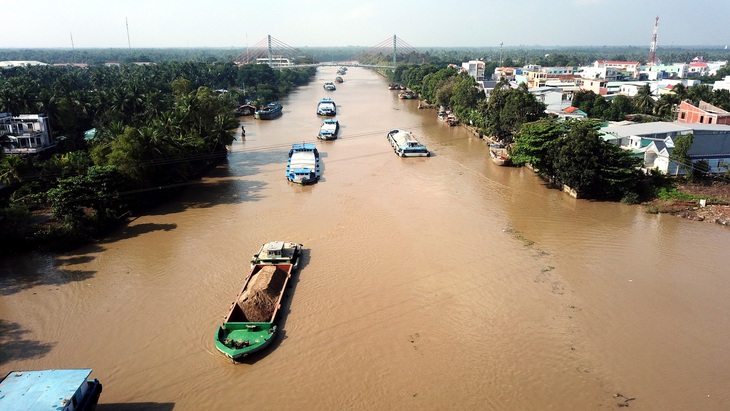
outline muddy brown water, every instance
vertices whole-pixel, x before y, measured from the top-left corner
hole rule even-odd
[[[0,375],[16,369],[91,367],[104,386],[99,410],[144,409],[372,409],[577,410],[616,409],[629,397],[632,410],[730,409],[730,284],[729,229],[645,212],[640,207],[573,199],[547,187],[528,170],[494,166],[482,141],[462,128],[439,124],[434,110],[418,110],[416,101],[399,100],[383,78],[366,69],[351,68],[335,92],[324,91],[322,83],[334,80],[336,68],[319,68],[317,80],[283,100],[284,115],[272,122],[242,118],[248,136],[235,142],[227,162],[171,203],[150,211],[98,243],[61,255],[29,254],[0,262]],[[305,256],[284,298],[279,337],[270,349],[242,364],[232,365],[213,348],[214,332],[242,286],[252,253],[269,240],[297,241],[305,245]],[[304,141],[317,143],[323,162],[322,180],[314,186],[299,187],[286,182],[284,171],[290,145]],[[402,159],[394,154],[384,135],[395,127],[410,130],[432,150],[433,157]],[[338,103],[342,137],[329,143],[315,140],[322,119],[315,114],[317,100],[329,95]]]

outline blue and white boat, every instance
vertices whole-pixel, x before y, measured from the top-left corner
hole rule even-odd
[[[101,383],[97,379],[89,380],[92,369],[59,369],[53,370],[11,371],[0,383],[0,410],[24,411],[29,410],[88,411],[95,409],[102,389]]]
[[[303,185],[316,183],[320,178],[320,157],[317,149],[314,144],[301,143],[303,144],[293,144],[289,154],[289,158],[286,170],[286,176],[288,180],[294,183]]]
[[[321,140],[333,140],[337,139],[339,131],[339,123],[337,119],[328,118],[324,119],[324,120],[317,138]]]
[[[430,151],[414,137],[411,132],[398,129],[390,131],[387,135],[387,139],[391,144],[396,154],[402,157],[414,157],[421,156],[430,157]]]
[[[317,114],[325,116],[335,116],[337,111],[335,102],[329,98],[322,98],[318,104],[317,109]]]

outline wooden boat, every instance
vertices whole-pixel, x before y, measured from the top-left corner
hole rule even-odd
[[[47,410],[70,411],[90,411],[96,408],[102,389],[102,384],[96,379],[89,379],[92,369],[53,369],[48,370],[12,371],[0,381],[0,410]]]
[[[255,112],[255,118],[263,120],[269,120],[277,117],[282,114],[283,107],[280,103],[276,102],[271,102],[261,109]]]
[[[319,101],[317,108],[317,114],[325,116],[332,116],[336,115],[337,110],[336,109],[336,104],[332,99],[328,98],[324,98]]]
[[[231,308],[222,325],[218,328],[215,339],[215,347],[227,357],[235,361],[261,350],[268,346],[273,340],[277,330],[276,321],[283,295],[291,275],[292,264],[255,264],[246,278],[243,287],[232,304]]]
[[[398,97],[401,99],[415,99],[417,98],[417,94],[415,92],[408,90],[398,94]]]
[[[495,143],[489,144],[489,153],[490,157],[494,163],[500,166],[505,166],[510,164],[511,162],[510,156],[508,150],[501,144]]]
[[[252,256],[251,263],[252,268],[258,264],[292,264],[293,270],[297,270],[302,251],[302,244],[292,242],[276,241],[271,241],[263,244],[259,250]]]
[[[286,170],[286,176],[289,181],[303,185],[316,183],[320,178],[320,171],[319,154],[317,148],[312,144],[302,144],[293,144],[289,154],[289,158]]]
[[[254,115],[257,110],[256,106],[255,106],[251,104],[244,104],[234,109],[234,115],[237,116],[245,116]]]
[[[430,157],[430,151],[414,137],[411,132],[397,129],[387,133],[387,138],[394,150],[396,154],[402,157],[410,157],[421,156]]]
[[[333,140],[337,139],[340,127],[337,119],[325,118],[319,132],[317,138],[321,140]]]
[[[342,77],[338,76],[335,78],[335,82],[338,83],[343,83],[343,81],[344,81]]]

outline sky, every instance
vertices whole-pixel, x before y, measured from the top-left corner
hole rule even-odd
[[[413,47],[498,47],[502,42],[505,48],[524,46],[650,46],[655,17],[659,15],[658,48],[676,46],[722,46],[730,44],[730,0],[695,0],[691,2],[675,0],[524,0],[517,1],[471,0],[454,1],[442,0],[341,0],[329,1],[287,0],[262,1],[252,0],[2,0],[3,31],[0,37],[0,48],[157,48],[180,47],[244,48],[261,43],[270,35],[280,42],[295,48],[313,47],[376,46],[396,35],[400,41]]]

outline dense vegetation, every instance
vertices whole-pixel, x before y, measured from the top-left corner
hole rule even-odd
[[[265,65],[246,65],[239,67],[229,62],[170,62],[151,65],[129,64],[81,68],[69,66],[31,66],[0,70],[0,112],[24,113],[46,113],[52,125],[54,138],[62,143],[51,156],[36,157],[0,156],[0,183],[7,185],[0,198],[0,228],[3,232],[1,249],[5,251],[39,242],[70,244],[90,238],[127,215],[157,202],[173,193],[174,189],[197,177],[214,163],[224,160],[238,123],[233,114],[234,107],[248,100],[264,102],[278,99],[294,87],[308,82],[314,74],[315,68],[276,71]],[[39,225],[37,215],[49,211],[53,218]]]
[[[630,116],[636,120],[645,121],[673,120],[676,107],[683,99],[690,99],[697,105],[701,99],[724,108],[730,108],[730,93],[724,90],[712,92],[708,86],[701,84],[687,88],[677,85],[672,93],[664,94],[657,102],[652,98],[649,86],[643,87],[634,98],[620,95],[609,101],[600,95],[583,91],[576,94],[571,103],[598,121],[576,121],[560,122],[556,119],[547,117],[544,104],[536,100],[523,83],[514,89],[504,80],[499,82],[488,98],[477,90],[475,80],[455,68],[434,64],[418,65],[400,65],[391,75],[391,81],[403,83],[420,94],[421,98],[431,103],[451,108],[463,122],[475,127],[481,135],[512,145],[513,163],[517,165],[529,164],[546,179],[556,184],[570,186],[580,197],[623,201],[632,203],[651,196],[653,184],[666,184],[657,175],[647,179],[637,171],[641,161],[626,151],[604,141],[598,130],[600,122],[606,120],[622,120]],[[692,166],[701,172],[702,164]]]

